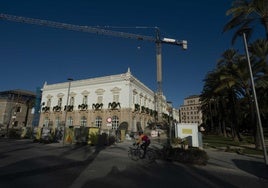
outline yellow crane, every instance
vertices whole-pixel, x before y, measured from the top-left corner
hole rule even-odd
[[[187,50],[187,40],[182,40],[180,41],[175,39],[167,38],[163,38],[160,36],[160,32],[159,28],[155,27],[156,31],[156,36],[149,36],[130,33],[125,32],[115,31],[104,29],[97,27],[86,26],[76,25],[58,22],[31,18],[1,13],[0,15],[0,19],[10,21],[22,23],[31,24],[49,27],[62,29],[75,31],[82,32],[93,33],[101,35],[105,35],[110,36],[130,39],[141,40],[153,42],[156,44],[156,52],[157,74],[157,103],[156,101],[157,106],[156,108],[159,114],[163,113],[162,112],[161,102],[163,93],[162,90],[162,48],[162,43],[174,45],[181,46],[183,50]]]

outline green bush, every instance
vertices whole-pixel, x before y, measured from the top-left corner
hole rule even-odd
[[[96,145],[98,143],[98,139],[99,135],[98,133],[90,133],[89,136],[89,141],[91,145]]]
[[[199,165],[206,165],[208,161],[209,158],[206,152],[197,148],[190,148],[186,150],[181,148],[169,148],[164,150],[161,152],[165,152],[164,154],[166,159],[183,163]]]
[[[109,141],[108,144],[110,145],[114,144],[116,139],[115,140],[115,136],[110,136],[108,137]]]
[[[16,138],[16,139],[20,138],[21,134],[21,131],[17,129],[13,128],[10,128],[8,131],[8,137],[11,138]]]

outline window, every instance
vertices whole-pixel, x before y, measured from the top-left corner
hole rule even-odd
[[[96,116],[95,122],[95,126],[99,128],[102,126],[102,118],[98,116],[97,118]]]
[[[140,96],[140,100],[139,104],[142,105],[143,98],[144,97]]]
[[[144,101],[144,106],[147,106],[147,98],[145,98]]]
[[[97,101],[97,103],[102,103],[103,99],[103,96],[98,96]]]
[[[113,97],[113,102],[119,102],[119,94],[114,94]]]
[[[88,96],[86,94],[83,98],[83,99],[82,103],[85,104],[87,104],[88,100]]]
[[[47,117],[45,117],[44,122],[45,127],[48,127],[49,123],[49,118]]]
[[[50,107],[51,105],[51,99],[49,98],[47,102],[47,107]]]
[[[135,89],[133,92],[133,104],[136,104],[137,102],[137,93]]]
[[[59,98],[58,101],[58,106],[62,106],[62,98]]]
[[[135,103],[135,96],[134,93],[132,97],[134,97],[132,99],[134,105]]]
[[[119,118],[117,116],[113,116],[112,119],[112,129],[118,129],[119,123]]]
[[[81,116],[80,125],[81,126],[85,127],[87,124],[87,120],[85,116],[83,116],[82,118]]]
[[[60,125],[60,118],[58,117],[56,117],[55,122],[55,127],[59,127]]]
[[[74,104],[74,97],[71,97],[70,100],[70,105],[73,106]]]
[[[73,124],[73,119],[70,115],[67,120],[67,126],[72,126]]]

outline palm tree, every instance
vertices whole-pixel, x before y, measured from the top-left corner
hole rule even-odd
[[[249,50],[254,58],[253,71],[255,74],[255,83],[256,91],[258,94],[258,101],[262,101],[259,104],[260,111],[263,121],[266,122],[268,121],[268,88],[268,41],[266,40],[258,39],[260,40],[257,40],[249,46]]]
[[[216,119],[214,115],[210,118],[212,122],[217,121],[217,125],[225,136],[225,125],[228,125],[231,129],[231,134],[234,139],[241,140],[239,129],[244,127],[241,127],[245,114],[251,114],[249,108],[252,104],[251,93],[251,89],[249,79],[249,74],[245,57],[237,53],[237,51],[233,49],[228,49],[222,54],[222,58],[219,60],[215,71],[208,74],[205,80],[205,83],[201,99],[204,105],[204,109],[209,104],[210,106],[213,101],[213,109],[217,111],[216,115]],[[260,72],[256,69],[254,75],[258,75]],[[252,122],[249,127],[254,127]],[[247,115],[246,118],[251,117]]]
[[[213,72],[215,71],[208,73],[204,81],[205,81],[202,94],[201,93],[200,99],[202,104],[201,108],[204,120],[202,121],[205,122],[207,124],[206,129],[207,130],[211,132],[212,130],[213,132],[215,131],[214,122],[214,117],[216,117],[216,114],[217,112],[215,108],[215,104],[214,100],[216,95],[214,91],[218,84],[217,79],[218,81],[218,76],[217,72]],[[208,125],[209,123],[209,127]]]
[[[262,23],[260,24],[264,26],[266,35],[266,39],[268,40],[268,1],[266,0],[235,0],[233,3],[231,8],[226,12],[227,16],[232,15],[232,17],[230,21],[226,24],[223,31],[227,31],[236,28],[238,28],[233,38],[232,42],[233,44],[235,40],[240,34],[241,30],[242,30],[246,27],[252,28],[251,29],[251,34],[254,25],[257,22]]]
[[[215,131],[226,136],[226,124],[231,128],[231,134],[234,139],[239,138],[239,134],[236,128],[237,123],[235,123],[234,113],[235,115],[234,105],[236,97],[235,92],[233,88],[233,81],[227,81],[228,77],[224,76],[227,68],[222,67],[218,67],[215,71],[211,72],[206,76],[205,83],[201,97],[203,117],[210,123],[210,130]]]

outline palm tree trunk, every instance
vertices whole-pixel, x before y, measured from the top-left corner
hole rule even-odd
[[[226,130],[225,121],[222,121],[222,122],[223,133],[224,137],[228,137],[227,136]]]

